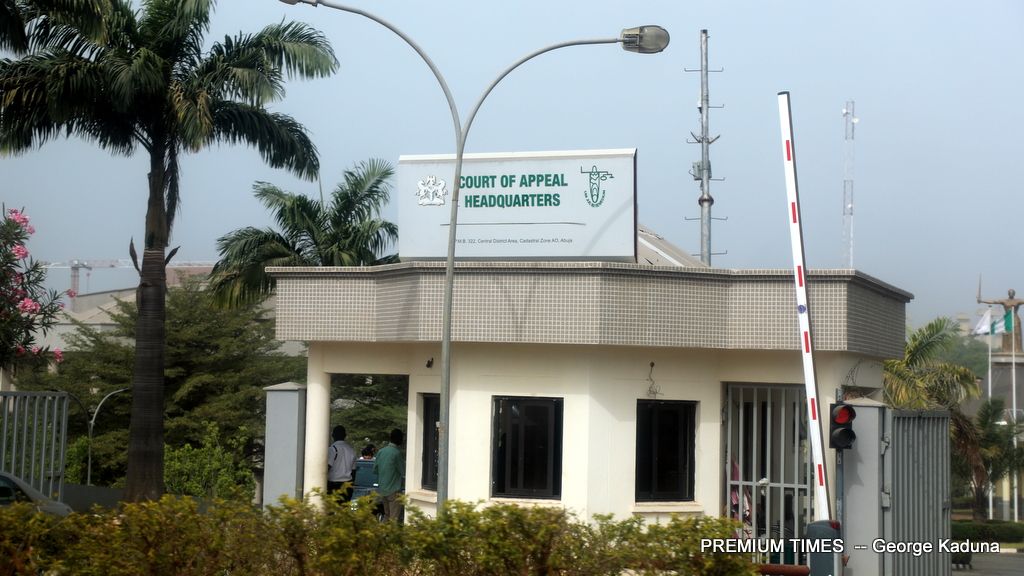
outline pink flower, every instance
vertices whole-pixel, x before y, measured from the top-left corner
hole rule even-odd
[[[8,215],[9,219],[13,220],[23,227],[28,225],[29,221],[28,217],[23,214],[23,213],[16,209],[8,209]]]
[[[28,257],[29,253],[25,246],[21,245],[17,245],[12,248],[12,252],[17,259],[24,259]]]
[[[29,314],[36,314],[41,310],[41,305],[37,302],[30,298],[25,298],[18,303],[18,308],[22,313]]]
[[[70,288],[66,293],[69,298],[73,298],[77,297],[78,293],[74,290],[70,290]]]
[[[20,356],[25,354],[25,349],[22,345],[18,345],[16,348],[16,355]]]
[[[31,349],[32,354],[35,355],[39,355],[41,348],[38,346],[33,346]]]
[[[8,215],[9,219],[19,224],[28,235],[35,234],[35,230],[29,223],[29,218],[21,212],[15,209],[8,209]]]
[[[62,362],[64,358],[62,350],[59,348],[55,348],[53,351],[54,360],[58,363]]]

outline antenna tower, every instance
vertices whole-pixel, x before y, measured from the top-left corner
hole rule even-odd
[[[859,120],[855,113],[855,104],[854,100],[848,100],[842,112],[844,120],[844,169],[843,192],[843,241],[844,263],[847,268],[854,268],[853,258],[854,248],[853,220],[854,214],[854,146],[855,127]]]
[[[720,136],[709,137],[709,108],[720,108],[724,106],[709,106],[709,91],[708,72],[721,72],[723,69],[709,70],[708,65],[708,33],[707,29],[701,29],[700,36],[701,69],[697,70],[683,69],[687,72],[701,72],[701,91],[698,109],[701,119],[701,131],[699,136],[691,132],[692,139],[691,143],[701,144],[701,160],[692,164],[691,174],[695,180],[700,182],[701,195],[697,201],[701,208],[701,262],[710,267],[713,253],[711,249],[711,206],[715,203],[710,193],[710,181],[715,180],[721,181],[725,179],[715,179],[711,177],[711,167],[709,157],[709,148]]]

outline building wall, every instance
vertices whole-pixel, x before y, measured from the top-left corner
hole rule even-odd
[[[563,432],[562,497],[558,501],[513,499],[506,500],[564,506],[584,517],[605,513],[661,518],[673,513],[723,514],[722,400],[725,383],[803,384],[801,357],[797,351],[739,351],[600,346],[480,343],[456,343],[453,348],[452,379],[450,497],[466,501],[490,501],[491,414],[493,396],[564,397]],[[657,399],[697,401],[695,501],[682,503],[635,503],[636,400],[649,398],[652,387],[658,391]],[[428,359],[441,357],[439,346],[427,344],[375,343],[312,343],[311,348],[311,373],[409,374],[407,446],[407,492],[413,504],[433,512],[435,493],[420,488],[422,441],[422,394],[439,392],[441,368],[437,362],[427,368]],[[842,384],[868,388],[881,386],[880,364],[848,353],[821,353],[816,356],[821,406],[827,406],[834,398],[835,388]]]
[[[454,286],[452,341],[650,346],[677,348],[793,350],[800,346],[792,272],[787,270],[724,270],[658,267],[611,263],[482,262],[459,264]],[[269,268],[277,280],[277,337],[284,341],[436,342],[441,338],[444,268],[437,262],[415,262],[375,267],[306,268]],[[855,271],[818,270],[809,272],[808,287],[816,349],[889,357],[902,356],[905,327],[904,307],[912,295]]]

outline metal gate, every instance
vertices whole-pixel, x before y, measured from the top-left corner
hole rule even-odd
[[[798,385],[767,385],[727,384],[725,407],[723,411],[726,496],[729,516],[743,523],[741,537],[778,539],[802,538],[807,524],[813,520],[812,478],[806,418],[804,388]],[[765,560],[773,563],[802,564],[806,559],[795,551],[788,549]]]
[[[949,441],[950,419],[947,412],[923,412],[890,410],[887,425],[890,432],[889,449],[883,457],[883,492],[888,487],[889,499],[883,505],[883,528],[885,537],[892,542],[930,542],[937,546],[940,540],[950,538],[950,464]],[[930,554],[885,554],[885,574],[905,576],[940,576],[951,572],[950,554],[937,551]]]
[[[63,476],[67,429],[68,395],[62,392],[0,392],[0,472],[12,473],[48,496],[61,500],[63,496]]]

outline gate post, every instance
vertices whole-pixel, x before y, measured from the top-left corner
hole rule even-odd
[[[263,388],[267,392],[266,411],[263,499],[263,505],[274,504],[283,496],[302,499],[305,437],[305,426],[306,386],[292,381]]]

